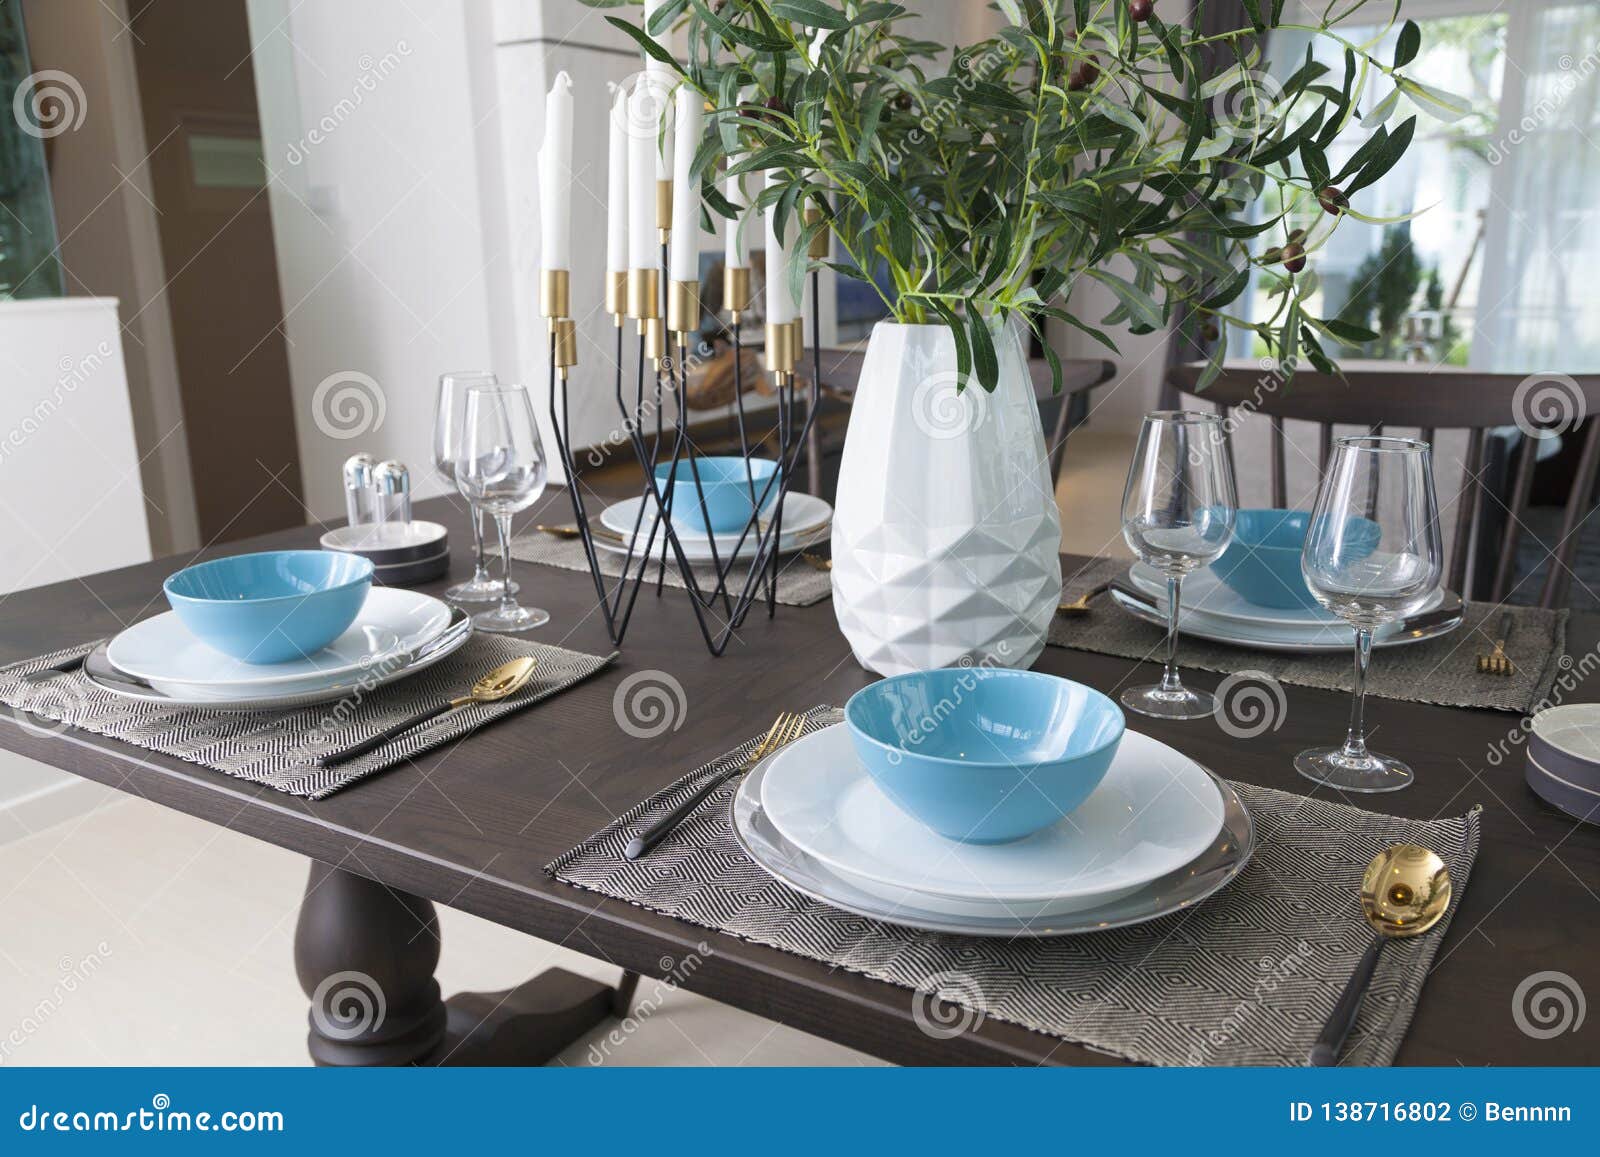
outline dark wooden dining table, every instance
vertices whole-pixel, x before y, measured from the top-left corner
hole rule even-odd
[[[635,614],[617,662],[602,674],[550,700],[314,803],[82,731],[47,734],[0,713],[0,747],[307,856],[312,867],[297,936],[297,972],[308,993],[342,969],[370,974],[384,985],[389,1015],[376,1036],[346,1039],[310,1029],[312,1057],[328,1064],[539,1061],[625,1005],[630,977],[657,977],[693,952],[698,964],[672,979],[689,990],[895,1062],[911,1064],[1110,1064],[1116,1059],[991,1018],[955,1038],[935,1039],[917,1027],[910,991],[655,914],[553,881],[543,867],[655,790],[765,728],[777,712],[843,702],[869,680],[835,626],[831,603],[753,611],[720,659],[708,655],[681,592],[670,590]],[[1397,1060],[1410,1065],[1572,1064],[1600,1062],[1593,1030],[1536,1038],[1513,1019],[1513,992],[1533,972],[1563,971],[1600,997],[1600,828],[1581,825],[1538,800],[1523,783],[1517,717],[1506,713],[1381,700],[1369,705],[1375,747],[1404,758],[1418,773],[1409,790],[1346,802],[1421,819],[1484,808],[1482,849]],[[136,618],[163,610],[160,581],[190,558],[163,560],[11,594],[0,600],[0,663],[104,637]],[[441,995],[432,975],[439,944],[416,929],[434,927],[436,903],[463,910],[626,969],[620,991],[556,970],[507,993]],[[1300,793],[1311,786],[1291,769],[1295,751],[1340,737],[1347,721],[1348,696],[1290,686],[1282,726],[1250,740],[1233,739],[1212,722],[1169,723],[1143,718],[1137,726],[1229,777]],[[522,598],[551,611],[538,639],[597,654],[611,651],[588,574],[519,563]],[[624,678],[643,670],[666,671],[683,686],[685,708],[672,730],[642,739],[618,726],[613,699]],[[1151,664],[1049,646],[1035,666],[1109,691],[1155,673]],[[1566,701],[1595,701],[1600,616],[1574,615],[1567,640],[1576,684]],[[436,592],[470,572],[471,534],[456,501],[424,502],[419,513],[451,528],[451,577],[423,589]],[[321,527],[304,527],[229,545],[210,554],[315,544]],[[565,493],[556,490],[518,522],[571,521]],[[204,913],[195,913],[193,936],[207,936]]]

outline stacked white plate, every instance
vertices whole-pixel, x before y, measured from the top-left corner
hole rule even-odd
[[[437,599],[404,589],[373,587],[353,625],[327,647],[307,657],[276,664],[250,664],[217,651],[196,639],[171,611],[131,626],[94,651],[85,662],[84,673],[102,688],[127,698],[170,705],[245,710],[298,706],[340,698],[355,688],[372,689],[424,670],[461,646],[471,633],[470,617]]]
[[[830,503],[811,495],[791,492],[784,498],[780,552],[786,553],[809,548],[825,541],[829,534],[833,512]],[[615,553],[628,552],[632,542],[637,544],[633,549],[641,549],[653,541],[655,551],[661,548],[662,534],[651,535],[656,522],[653,499],[649,499],[650,509],[644,509],[647,498],[636,497],[607,506],[600,517],[602,525],[621,537],[621,542],[595,537],[596,546]],[[712,536],[679,526],[677,530],[678,538],[690,562],[712,561]],[[740,542],[740,532],[715,535],[716,558],[725,561]],[[756,538],[753,533],[745,539],[743,550],[748,554]],[[763,515],[763,525],[772,517],[770,512]]]
[[[1184,579],[1179,610],[1179,631],[1203,639],[1270,650],[1346,652],[1354,645],[1354,628],[1320,607],[1279,609],[1249,603],[1206,567]],[[1160,573],[1142,562],[1133,563],[1129,572],[1129,583],[1152,599],[1154,608],[1140,605],[1112,592],[1118,604],[1138,616],[1164,625],[1166,618],[1166,580]],[[1397,622],[1379,628],[1374,637],[1375,646],[1403,645],[1442,635],[1460,624],[1458,616],[1421,631],[1406,631]],[[1442,590],[1434,593],[1416,614],[1433,611],[1455,596]]]
[[[970,935],[1019,936],[1062,935],[1142,922],[1196,903],[1226,883],[1242,868],[1254,846],[1250,818],[1232,789],[1196,762],[1148,736],[1128,731],[1104,780],[1084,804],[1058,824],[1019,841],[997,845],[966,844],[941,837],[894,806],[859,765],[846,727],[841,723],[790,744],[760,763],[742,781],[733,801],[734,832],[754,862],[785,883],[825,903],[892,924]]]

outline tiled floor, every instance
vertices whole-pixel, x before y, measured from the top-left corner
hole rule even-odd
[[[129,1065],[305,1065],[306,1002],[292,971],[292,936],[308,863],[300,856],[137,799],[106,791],[88,814],[0,846],[0,1065],[124,1064]],[[874,1065],[873,1059],[681,990],[657,989],[645,981],[638,1001],[651,1009],[619,1043],[595,1048],[612,1024],[570,1047],[557,1062],[572,1065]],[[554,964],[609,981],[616,969],[466,914],[440,909],[442,956],[437,974],[444,991],[505,989]]]

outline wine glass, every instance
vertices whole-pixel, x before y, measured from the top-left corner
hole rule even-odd
[[[1369,752],[1365,745],[1364,694],[1375,628],[1416,612],[1441,585],[1442,553],[1430,447],[1426,442],[1396,437],[1361,436],[1339,438],[1319,491],[1302,554],[1302,573],[1312,594],[1323,607],[1356,627],[1354,688],[1350,727],[1342,746],[1306,750],[1295,757],[1295,769],[1308,778],[1346,791],[1377,792],[1401,789],[1414,781],[1413,771],[1398,760]]]
[[[1125,689],[1119,698],[1126,708],[1144,715],[1177,720],[1209,717],[1217,710],[1214,696],[1182,686],[1175,660],[1181,589],[1183,577],[1219,557],[1233,536],[1237,507],[1225,427],[1217,415],[1188,411],[1164,411],[1145,415],[1121,504],[1123,539],[1140,559],[1166,577],[1168,614],[1165,667],[1160,684]]]
[[[496,375],[488,371],[454,371],[440,376],[432,449],[435,469],[442,478],[454,485],[454,464],[465,415],[465,402],[468,389],[475,385],[494,385],[497,381]],[[445,590],[445,598],[459,602],[490,602],[501,598],[503,584],[491,577],[486,564],[482,509],[473,504],[472,510],[475,553],[475,569],[472,577]],[[514,582],[510,587],[513,594],[518,588]]]
[[[504,633],[528,630],[550,621],[545,610],[520,607],[514,599],[510,574],[511,516],[533,504],[543,492],[547,481],[547,463],[530,394],[522,385],[481,383],[467,387],[461,433],[453,466],[454,479],[461,494],[494,518],[502,547],[504,578],[499,606],[472,616],[476,629]]]

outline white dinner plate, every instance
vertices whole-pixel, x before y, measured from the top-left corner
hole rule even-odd
[[[1241,624],[1210,618],[1202,612],[1188,612],[1180,607],[1179,628],[1182,634],[1209,641],[1262,650],[1298,653],[1346,653],[1354,646],[1355,628],[1345,626],[1312,633],[1292,628],[1263,627],[1259,630],[1249,630]],[[1392,623],[1374,634],[1374,646],[1382,648],[1420,643],[1449,633],[1460,626],[1463,618],[1458,605],[1458,612],[1452,618],[1416,631],[1400,631]],[[1127,599],[1120,591],[1112,590],[1110,594],[1117,605],[1136,617],[1158,626],[1166,626],[1166,611]]]
[[[824,904],[889,924],[953,934],[1010,938],[1040,938],[1093,932],[1145,922],[1195,905],[1230,882],[1246,866],[1256,842],[1250,815],[1231,787],[1211,776],[1225,808],[1222,830],[1200,855],[1184,866],[1127,894],[1069,912],[1052,915],[1006,913],[990,916],[958,915],[891,900],[872,893],[795,846],[770,821],[759,801],[766,765],[765,760],[743,778],[731,802],[733,833],[747,855],[763,870],[783,884]]]
[[[444,659],[465,644],[472,634],[470,615],[455,608],[449,628],[413,653],[397,655],[372,668],[346,675],[309,690],[276,688],[247,690],[220,696],[213,690],[176,687],[166,691],[144,682],[132,680],[109,664],[106,645],[98,646],[85,661],[82,674],[94,685],[128,700],[167,707],[198,708],[220,711],[251,711],[292,709],[341,699],[356,692],[363,694],[415,674]]]
[[[1055,914],[1122,896],[1191,862],[1216,838],[1223,821],[1223,802],[1213,779],[1194,761],[1149,736],[1127,731],[1104,780],[1083,804],[1062,821],[1021,840],[995,846],[964,843],[944,838],[900,810],[880,791],[858,761],[846,724],[837,724],[783,747],[767,765],[760,798],[767,817],[790,842],[864,889],[893,900],[965,915]]]
[[[284,693],[314,689],[351,674],[367,671],[396,656],[416,651],[445,631],[451,620],[450,607],[435,598],[409,590],[373,587],[352,625],[327,647],[307,657],[277,664],[250,664],[201,643],[171,611],[138,623],[117,635],[108,646],[107,657],[117,670],[186,697],[228,697],[241,693]]]

